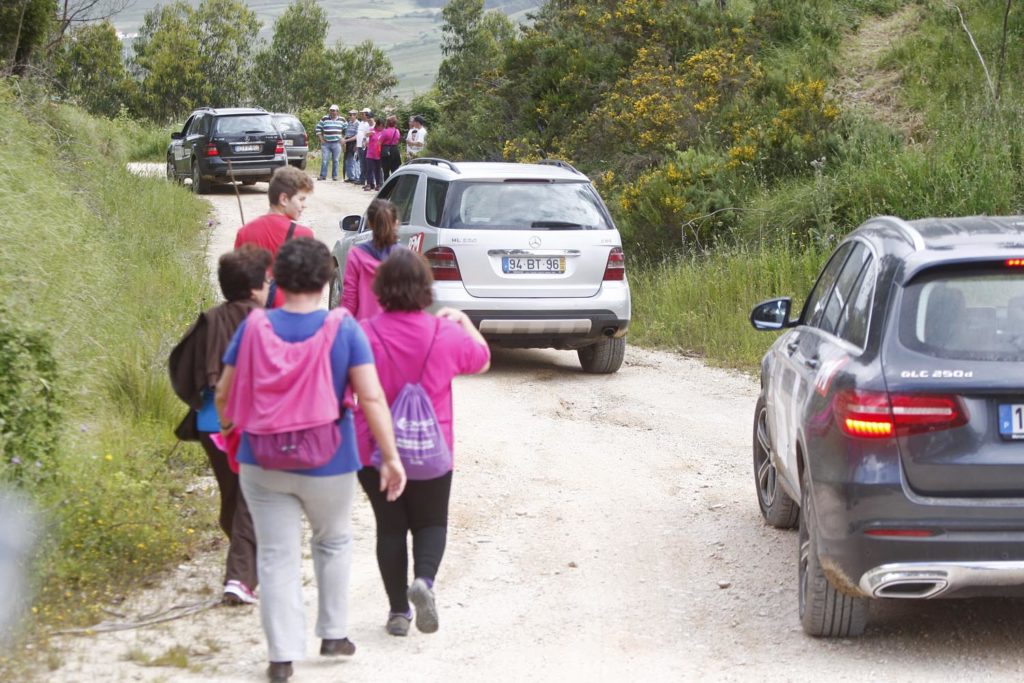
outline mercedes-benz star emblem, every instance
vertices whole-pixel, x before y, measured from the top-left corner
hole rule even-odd
[[[528,243],[531,248],[539,248],[541,245],[541,239],[536,236],[531,236]]]

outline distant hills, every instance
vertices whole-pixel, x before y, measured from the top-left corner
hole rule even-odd
[[[441,11],[448,0],[320,0],[331,22],[328,38],[330,45],[339,40],[350,46],[369,39],[386,51],[391,59],[399,82],[396,93],[405,97],[424,91],[432,85],[441,59],[440,45],[442,20]],[[129,36],[137,32],[147,11],[160,4],[160,0],[137,0],[112,19],[118,30]],[[248,5],[263,23],[262,38],[270,39],[275,19],[288,7],[288,0],[247,0]],[[501,10],[515,20],[524,20],[529,11],[537,9],[542,3],[534,0],[487,0],[486,8]],[[199,4],[199,0],[187,0],[194,6]]]

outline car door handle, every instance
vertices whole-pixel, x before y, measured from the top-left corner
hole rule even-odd
[[[805,366],[811,369],[817,369],[821,363],[817,357],[812,358],[808,358],[803,361]]]
[[[791,355],[796,351],[799,346],[799,342],[795,340],[786,344],[786,348]]]

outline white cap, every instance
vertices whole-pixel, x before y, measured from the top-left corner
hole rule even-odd
[[[372,109],[368,108],[370,107],[366,107],[361,110],[363,114],[364,113],[368,113],[366,114],[372,113]]]
[[[331,104],[329,108],[330,111],[337,111],[339,110],[339,106],[335,104]]]

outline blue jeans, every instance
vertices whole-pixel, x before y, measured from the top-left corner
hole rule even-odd
[[[346,175],[348,180],[354,182],[362,182],[361,157],[362,151],[358,149],[353,149],[352,154],[346,156],[345,160],[346,166]]]
[[[322,160],[320,174],[320,179],[326,179],[327,175],[328,160],[330,159],[332,163],[332,179],[338,180],[338,168],[341,155],[341,144],[339,140],[335,142],[326,142],[321,145]]]

